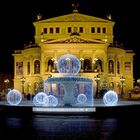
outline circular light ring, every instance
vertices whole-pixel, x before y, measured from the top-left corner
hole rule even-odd
[[[36,94],[33,98],[33,102],[35,106],[38,106],[38,104],[36,100]]]
[[[55,96],[51,95],[49,95],[48,98],[48,102],[47,106],[57,106],[58,104],[58,100]]]
[[[19,105],[22,100],[22,95],[20,91],[13,89],[14,90],[10,90],[7,95],[7,102],[11,105]]]
[[[87,100],[87,99],[86,95],[82,93],[83,94],[79,94],[77,98],[78,103],[84,104]]]
[[[64,75],[65,77],[66,75],[69,76],[75,75],[80,71],[81,67],[81,63],[79,59],[74,55],[70,54],[66,54],[66,55],[61,56],[59,60],[58,61],[57,66],[58,72]]]
[[[45,103],[47,100],[47,95],[43,92],[39,92],[36,96],[36,101],[39,103]]]
[[[43,106],[47,105],[48,101],[48,99],[47,95],[43,92],[38,92],[40,93],[37,93],[33,99],[33,103],[37,106],[41,106],[39,105]]]
[[[104,94],[103,99],[104,104],[108,106],[113,106],[117,104],[118,100],[118,95],[115,91],[111,90],[110,90]]]

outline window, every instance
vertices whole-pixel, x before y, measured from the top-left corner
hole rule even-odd
[[[97,33],[100,33],[101,31],[100,27],[97,28]]]
[[[50,33],[53,33],[53,28],[50,28]]]
[[[34,63],[34,74],[40,74],[40,61],[38,60],[37,59]]]
[[[131,70],[131,62],[125,62],[125,72],[130,72]]]
[[[87,59],[85,59],[84,62],[84,71],[91,71],[91,60]]]
[[[47,28],[44,28],[43,31],[44,34],[47,34]]]
[[[51,58],[48,62],[48,67],[47,71],[50,72],[52,72],[52,70],[54,67],[54,61],[51,60]]]
[[[83,27],[80,27],[79,30],[80,33],[83,33]]]
[[[110,74],[114,74],[114,64],[113,60],[109,60],[109,66],[108,64],[109,69],[108,67],[109,73]]]
[[[68,27],[68,33],[71,33],[72,32],[72,28],[70,27]]]
[[[23,75],[23,62],[16,62],[16,74],[19,75]]]
[[[60,32],[59,27],[56,27],[56,33],[59,33]]]
[[[23,62],[16,62],[16,74],[18,75],[22,75],[23,73]]]
[[[106,33],[106,29],[107,28],[103,27],[102,32],[105,33]]]
[[[96,71],[99,72],[103,72],[102,65],[102,61],[99,59],[98,59],[95,64],[94,67],[94,69],[98,70]]]
[[[28,62],[27,65],[27,74],[30,74],[30,62]]]
[[[91,27],[91,33],[95,33],[95,28],[93,27]]]
[[[121,62],[117,61],[117,74],[120,74],[120,63]]]

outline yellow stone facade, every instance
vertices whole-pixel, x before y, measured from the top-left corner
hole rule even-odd
[[[104,85],[103,81],[106,81],[108,89],[112,89],[120,93],[121,91],[121,86],[120,77],[123,76],[125,77],[124,87],[124,91],[128,91],[128,90],[133,88],[133,58],[134,54],[132,50],[127,50],[123,49],[124,45],[118,45],[117,43],[113,43],[114,34],[113,33],[113,29],[115,22],[111,21],[113,20],[99,18],[92,16],[81,14],[76,11],[70,14],[64,15],[43,20],[41,19],[33,22],[35,29],[35,43],[31,43],[27,45],[25,45],[23,50],[17,50],[13,53],[14,59],[14,88],[22,92],[34,94],[38,91],[41,81],[48,78],[50,76],[60,76],[56,68],[58,59],[65,54],[72,54],[77,56],[80,60],[82,65],[80,73],[78,75],[91,78],[94,82],[94,87],[96,87],[96,83],[94,78],[98,73],[100,77],[99,86],[100,91]],[[20,81],[23,76],[25,77],[24,81]]]

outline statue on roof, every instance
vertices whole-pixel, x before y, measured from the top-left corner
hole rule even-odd
[[[42,19],[42,15],[39,13],[37,16],[37,20],[41,20]]]
[[[112,20],[112,18],[111,14],[108,14],[107,17],[107,19]]]
[[[78,13],[77,7],[79,7],[79,4],[77,3],[72,3],[72,7],[74,8],[73,11],[73,13]]]

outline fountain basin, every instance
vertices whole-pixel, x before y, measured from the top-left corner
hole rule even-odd
[[[44,81],[44,91],[47,95],[51,95],[50,94],[54,96],[58,99],[58,105],[56,106],[64,106],[68,107],[77,106],[77,107],[82,106],[93,106],[94,102],[93,104],[93,81],[91,79],[78,76],[67,76],[63,77],[54,77],[48,78],[48,79]]]

